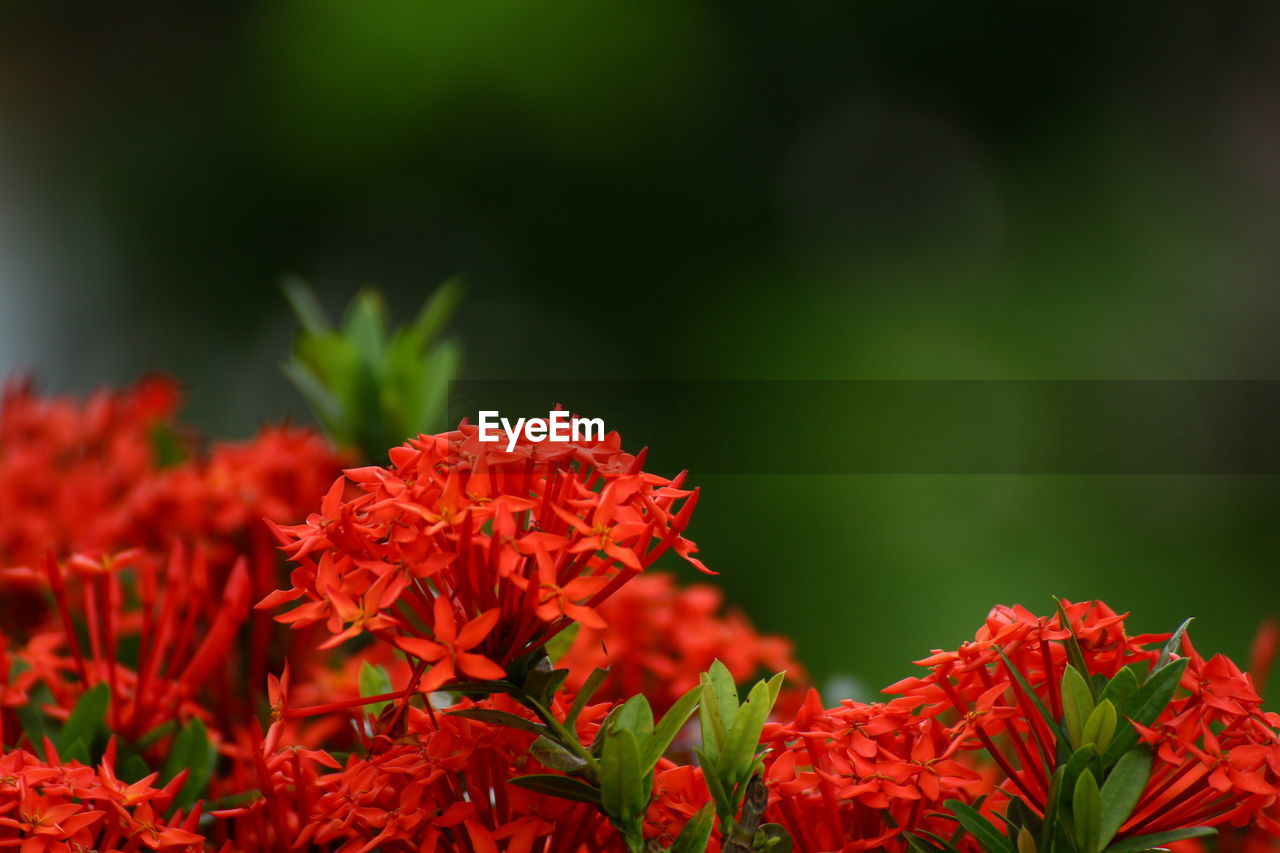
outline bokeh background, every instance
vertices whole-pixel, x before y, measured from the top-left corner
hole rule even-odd
[[[461,272],[470,288],[453,328],[465,347],[465,376],[481,379],[1195,379],[1276,377],[1280,287],[1280,7],[1270,4],[863,3],[531,0],[167,4],[0,4],[0,372],[32,371],[46,390],[76,393],[162,369],[188,384],[187,418],[216,436],[242,436],[265,420],[308,415],[278,369],[296,327],[277,286],[283,272],[304,275],[336,312],[364,282],[380,284],[406,319],[436,282]],[[729,596],[766,629],[791,634],[819,681],[844,676],[836,692],[867,690],[908,673],[911,659],[969,636],[996,601],[1049,607],[1049,594],[1106,598],[1148,630],[1167,630],[1192,614],[1200,646],[1243,655],[1259,620],[1277,612],[1277,478],[1264,476],[738,476],[692,473],[706,491],[693,532]],[[672,412],[672,430],[717,429],[744,454],[810,453],[752,441],[750,424],[693,423]]]

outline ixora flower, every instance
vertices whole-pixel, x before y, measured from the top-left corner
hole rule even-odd
[[[1206,660],[1193,647],[1183,627],[1172,634],[1128,636],[1125,618],[1100,602],[1062,603],[1055,615],[1041,618],[1020,607],[996,607],[973,641],[954,651],[939,651],[919,663],[929,669],[928,675],[906,679],[885,690],[901,697],[893,702],[927,718],[951,719],[974,748],[983,747],[1002,773],[996,797],[1020,850],[1063,849],[1068,842],[1083,851],[1138,850],[1209,833],[1209,826],[1246,824],[1277,799],[1280,774],[1279,716],[1264,711],[1250,678],[1221,654]],[[974,812],[956,810],[962,824],[990,850],[1010,851],[1012,842]]]
[[[766,778],[770,795],[768,816],[787,830],[799,851],[905,850],[909,846],[904,833],[928,831],[950,835],[953,827],[940,814],[947,799],[970,803],[987,788],[980,774],[963,762],[964,731],[948,727],[935,718],[917,716],[906,708],[891,704],[869,704],[847,701],[834,709],[823,709],[817,693],[811,690],[794,720],[765,726],[762,740],[772,747],[766,758]]]
[[[187,775],[184,770],[162,787],[154,787],[158,774],[151,774],[131,784],[120,781],[113,767],[115,751],[113,742],[97,768],[62,759],[46,744],[47,760],[20,749],[0,754],[0,849],[17,849],[24,853],[79,853],[83,851],[159,851],[163,853],[197,853],[205,849],[205,837],[196,831],[200,816],[199,808],[188,813],[170,808]]]
[[[268,596],[257,606],[269,609],[302,598],[302,603],[276,618],[297,627],[323,623],[330,632],[329,647],[365,633],[389,642],[435,669],[421,687],[437,688],[459,673],[474,679],[497,679],[513,662],[538,649],[576,620],[599,630],[606,624],[596,608],[664,553],[672,550],[705,572],[692,542],[683,537],[698,494],[682,488],[683,474],[671,480],[643,472],[643,457],[622,452],[616,432],[594,442],[517,442],[509,453],[501,444],[479,442],[476,429],[465,424],[456,431],[438,436],[424,435],[390,451],[391,467],[350,468],[329,490],[319,511],[302,524],[278,528],[287,555],[298,564],[291,577],[292,586]]]

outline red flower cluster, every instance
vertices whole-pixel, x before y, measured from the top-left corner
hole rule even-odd
[[[1051,784],[1042,757],[1055,755],[1056,738],[1033,704],[1038,700],[1059,720],[1063,713],[1062,678],[1068,663],[1067,639],[1075,636],[1088,675],[1114,676],[1129,665],[1145,669],[1161,656],[1153,645],[1169,640],[1170,635],[1127,635],[1124,614],[1118,614],[1101,602],[1064,603],[1067,625],[1058,616],[1038,617],[1021,607],[995,607],[973,641],[954,651],[939,651],[918,663],[930,669],[927,676],[907,679],[885,689],[928,718],[959,715],[961,730],[993,757],[1003,774],[1002,788],[1042,813]],[[1144,740],[1154,748],[1155,764],[1142,797],[1116,838],[1149,834],[1185,827],[1246,822],[1277,798],[1280,775],[1280,717],[1265,712],[1248,676],[1222,655],[1205,661],[1184,636],[1181,649],[1190,661],[1181,680],[1181,690],[1150,727],[1137,726]],[[1010,665],[1024,677],[1034,696],[1023,689]]]
[[[528,853],[612,853],[673,844],[690,825],[710,832],[709,851],[746,849],[759,816],[789,834],[798,853],[875,850],[897,853],[928,838],[952,838],[963,853],[979,849],[974,836],[960,834],[946,801],[976,804],[993,819],[1017,797],[1043,816],[1060,750],[1063,675],[1070,663],[1092,678],[1127,677],[1177,658],[1178,693],[1127,733],[1151,746],[1154,767],[1117,839],[1205,824],[1255,824],[1250,839],[1280,836],[1280,718],[1262,711],[1255,682],[1224,657],[1201,657],[1187,639],[1161,652],[1168,635],[1127,635],[1124,618],[1097,601],[1065,605],[1065,617],[1038,617],[1021,608],[994,609],[973,643],[924,659],[925,673],[888,688],[896,699],[824,709],[813,690],[776,711],[777,681],[736,697],[733,686],[769,669],[798,673],[788,641],[759,633],[709,586],[678,589],[669,576],[644,571],[669,550],[706,572],[684,534],[698,497],[682,481],[650,475],[614,434],[599,441],[482,443],[473,427],[414,439],[390,452],[391,466],[338,470],[337,458],[314,433],[271,427],[249,442],[200,450],[171,423],[177,398],[172,383],[150,379],[128,392],[98,395],[83,405],[11,389],[0,412],[0,694],[0,848],[32,853],[249,851]],[[702,766],[686,763],[699,736],[680,724],[702,705]],[[574,624],[561,645],[557,671],[550,666],[546,643]],[[282,590],[283,565],[273,537],[296,565]],[[756,801],[738,818],[728,795]],[[250,607],[294,604],[277,618]],[[613,668],[602,688],[595,669]]]
[[[788,829],[799,851],[906,850],[903,832],[927,830],[949,837],[955,827],[938,816],[944,802],[950,798],[968,802],[987,788],[980,774],[960,760],[965,741],[963,726],[952,729],[935,718],[918,716],[901,703],[867,704],[848,701],[835,708],[824,710],[815,691],[810,692],[794,721],[767,726],[762,739],[773,748],[766,760],[771,803],[769,817]]]
[[[459,675],[478,680],[500,678],[508,664],[542,645],[574,621],[597,630],[606,625],[596,608],[669,549],[701,568],[692,542],[682,537],[698,495],[679,487],[684,475],[671,480],[642,472],[642,458],[622,452],[617,434],[584,443],[519,441],[509,453],[498,444],[480,442],[476,429],[465,426],[442,436],[421,436],[390,452],[393,468],[352,468],[329,489],[319,512],[300,525],[279,528],[288,555],[300,565],[292,574],[292,587],[269,596],[259,607],[273,607],[301,598],[303,603],[277,618],[298,627],[323,623],[332,635],[323,646],[330,647],[366,633],[391,643],[433,669],[417,686],[432,691]]]
[[[679,697],[698,684],[698,675],[719,659],[740,684],[753,680],[762,673],[786,672],[790,687],[804,683],[804,670],[793,657],[793,643],[784,637],[760,634],[742,612],[733,610],[722,614],[723,592],[705,583],[679,588],[671,574],[648,572],[629,583],[597,610],[607,626],[597,629],[581,626],[567,652],[556,663],[570,670],[568,685],[576,691],[595,668],[609,668],[610,674],[597,698],[625,699],[638,693],[647,697],[656,714],[665,712]],[[792,689],[790,703],[784,693],[784,707],[796,704],[803,694]]]
[[[175,794],[185,780],[185,771],[160,788],[154,787],[157,773],[130,784],[120,780],[113,769],[114,750],[112,746],[96,769],[74,762],[61,762],[50,744],[45,746],[48,762],[25,750],[13,750],[0,754],[0,848],[20,848],[22,853],[62,853],[66,851],[161,851],[165,853],[200,853],[206,839],[195,831],[200,815],[198,808],[185,816],[180,810],[168,815]]]
[[[533,850],[555,850],[570,853],[621,853],[618,836],[593,806],[547,796],[506,783],[518,775],[550,772],[531,755],[532,734],[451,713],[476,710],[522,715],[522,708],[503,696],[476,703],[465,701],[442,712],[425,712],[406,704],[390,706],[386,718],[397,717],[395,740],[380,736],[367,743],[364,758],[353,753],[343,765],[323,753],[289,747],[258,757],[256,784],[265,796],[248,806],[218,813],[228,821],[238,850],[296,849],[310,845],[343,853],[365,850],[401,851],[442,850],[523,853]],[[606,703],[586,707],[578,719],[578,732],[589,742],[610,706]]]

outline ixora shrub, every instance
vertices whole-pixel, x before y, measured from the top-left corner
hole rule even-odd
[[[338,450],[309,430],[270,428],[243,444],[205,444],[175,424],[176,386],[155,378],[83,401],[42,397],[16,384],[0,405],[0,844],[23,853],[108,851],[573,853],[890,851],[894,853],[1129,853],[1166,847],[1270,850],[1280,835],[1280,717],[1263,711],[1254,680],[1223,656],[1203,658],[1182,628],[1167,635],[1128,634],[1125,617],[1101,602],[1062,602],[1042,616],[1019,607],[995,607],[971,643],[918,660],[917,674],[885,689],[885,701],[824,706],[781,638],[761,635],[707,583],[683,587],[653,567],[663,556],[709,574],[687,534],[699,496],[681,476],[658,477],[612,433],[588,441],[481,441],[470,424],[371,454],[351,408],[367,397],[403,415],[403,395],[332,395]],[[405,392],[421,382],[409,352],[434,366],[439,314],[425,311],[410,345],[351,347],[351,339],[390,340],[368,317],[334,333],[315,319],[306,353],[319,399],[324,382],[382,376]]]

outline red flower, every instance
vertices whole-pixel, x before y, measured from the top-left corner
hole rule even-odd
[[[427,685],[443,685],[439,672],[490,673],[540,646],[575,620],[599,629],[605,625],[596,608],[670,548],[700,568],[692,543],[682,537],[697,496],[679,487],[684,475],[670,480],[641,472],[642,459],[621,452],[616,434],[595,442],[519,442],[511,453],[503,443],[481,443],[474,427],[464,425],[450,434],[420,437],[390,451],[392,467],[351,469],[328,490],[319,512],[300,525],[279,528],[285,551],[296,563],[291,588],[268,595],[258,606],[271,607],[302,598],[302,604],[276,618],[295,627],[324,623],[337,643],[367,632],[438,665]],[[475,645],[448,647],[464,636]]]
[[[846,703],[824,711],[816,692],[812,690],[793,722],[766,725],[762,740],[773,747],[766,759],[766,778],[770,792],[768,818],[783,825],[791,835],[798,851],[907,850],[903,831],[928,830],[951,835],[951,827],[935,814],[949,798],[971,801],[984,785],[979,774],[957,758],[963,746],[963,731],[949,728],[935,719],[918,717],[899,705]]]
[[[484,656],[468,651],[481,644],[492,630],[500,615],[496,608],[485,612],[459,629],[450,602],[442,597],[434,601],[434,641],[416,637],[398,637],[395,642],[398,647],[423,661],[435,664],[418,688],[425,692],[433,691],[453,678],[457,671],[480,680],[501,678],[506,674],[502,668]]]
[[[1064,625],[1058,616],[1040,618],[1022,608],[995,607],[973,642],[949,652],[939,651],[919,663],[929,669],[927,677],[906,679],[885,690],[903,696],[894,702],[934,716],[958,713],[973,742],[984,747],[1003,771],[1002,787],[1008,794],[1021,796],[1033,810],[1042,811],[1046,801],[1056,740],[1001,655],[1023,674],[1036,697],[1059,720],[1064,706],[1059,686],[1068,661],[1065,639],[1076,636],[1088,675],[1115,676],[1122,667],[1156,662],[1160,651],[1149,646],[1167,640],[1169,635],[1127,636],[1124,619],[1101,602],[1063,603],[1070,624]],[[1151,726],[1134,726],[1153,748],[1156,761],[1145,790],[1116,839],[1194,826],[1243,822],[1275,799],[1280,771],[1280,742],[1275,734],[1280,718],[1264,712],[1248,676],[1222,655],[1204,661],[1184,635],[1182,648],[1189,661],[1180,683],[1186,694],[1175,696]],[[1007,747],[999,746],[1001,734],[1007,735]]]

